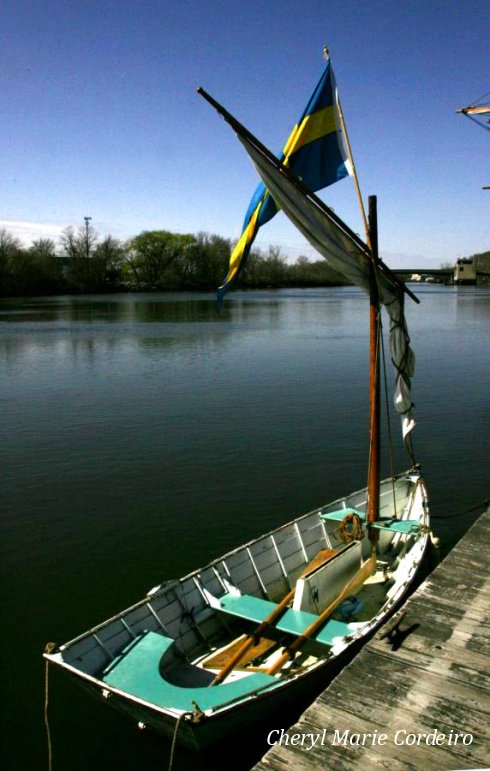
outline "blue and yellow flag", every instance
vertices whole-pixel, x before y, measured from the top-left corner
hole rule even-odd
[[[303,114],[295,126],[280,155],[280,160],[290,168],[313,191],[319,190],[347,176],[350,172],[346,154],[342,140],[335,80],[331,64],[328,60],[324,71],[308,102]],[[271,219],[279,210],[264,184],[260,183],[254,193],[246,214],[241,235],[230,257],[228,274],[218,290],[218,305],[222,302],[225,293],[238,276],[243,267],[259,228]]]

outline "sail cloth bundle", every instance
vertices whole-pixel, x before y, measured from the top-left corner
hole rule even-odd
[[[281,209],[312,246],[327,260],[329,264],[349,282],[360,287],[369,294],[371,255],[368,246],[298,177],[213,98],[201,88],[197,91],[211,104],[234,129],[263,182],[273,199],[277,208]],[[381,300],[387,311],[390,319],[390,350],[395,372],[395,407],[402,420],[402,433],[406,448],[413,459],[413,451],[410,434],[415,424],[411,411],[412,405],[410,389],[414,368],[415,358],[412,350],[404,313],[404,286],[379,259],[377,273],[378,289]]]
[[[368,249],[325,205],[320,206],[317,197],[307,193],[303,184],[277,162],[277,166],[266,154],[245,135],[238,136],[276,203],[315,249],[324,257],[335,270],[351,283],[360,287],[369,293],[370,254]],[[404,292],[401,284],[381,262],[378,271],[379,290],[382,303],[386,308],[390,319],[390,348],[392,360],[396,371],[396,380],[394,401],[397,412],[401,415],[403,436],[407,449],[411,450],[410,433],[415,424],[411,411],[412,404],[410,392],[411,381],[414,371],[414,354],[410,347],[410,341],[404,313]]]

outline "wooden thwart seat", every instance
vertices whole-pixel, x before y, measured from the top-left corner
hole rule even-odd
[[[215,604],[216,608],[226,613],[257,624],[261,623],[271,614],[275,607],[275,603],[249,595],[240,595],[228,593],[219,598],[219,607]],[[272,625],[275,630],[296,636],[300,635],[316,620],[317,616],[310,612],[295,610],[288,608],[276,623]],[[312,639],[329,646],[333,645],[336,638],[341,638],[353,631],[348,624],[330,618],[318,633],[314,634]]]
[[[326,626],[327,617],[330,613],[330,608],[323,618],[299,609],[293,609],[288,607],[295,597],[296,585],[277,604],[248,595],[244,595],[235,587],[229,585],[229,591],[219,599],[207,592],[205,594],[210,606],[216,609],[258,624],[253,632],[248,634],[242,645],[231,656],[214,678],[212,685],[221,684],[240,662],[248,650],[257,644],[268,629],[276,629],[293,635],[295,639],[293,644],[301,645],[310,636],[319,641],[332,646],[336,637],[342,638],[347,632],[343,629],[335,626],[339,621]],[[329,548],[321,550],[304,568],[299,580],[310,577],[327,566],[338,554],[337,550]],[[290,653],[283,653],[281,660]],[[275,674],[275,671],[270,671],[269,674]]]

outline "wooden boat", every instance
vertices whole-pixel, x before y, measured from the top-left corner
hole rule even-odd
[[[220,111],[237,132],[278,204],[321,253],[331,258],[336,269],[346,261],[346,275],[369,291],[371,342],[370,393],[371,415],[370,450],[367,488],[308,513],[240,547],[187,576],[152,589],[140,602],[45,655],[49,662],[58,665],[114,707],[132,716],[139,724],[172,737],[189,747],[201,748],[265,719],[322,676],[333,673],[339,661],[388,618],[409,588],[424,555],[429,536],[428,496],[419,466],[381,483],[379,477],[379,365],[380,304],[384,302],[390,316],[392,357],[396,368],[396,400],[407,440],[413,425],[409,392],[412,358],[403,312],[403,296],[407,291],[378,258],[375,199],[370,199],[369,244],[365,244],[332,214],[286,166],[274,157],[219,105]]]
[[[59,665],[112,706],[132,716],[138,723],[172,737],[179,721],[177,740],[190,747],[203,748],[235,730],[262,720],[326,667],[334,669],[335,659],[385,621],[409,587],[426,548],[429,522],[426,487],[419,471],[413,470],[394,479],[395,497],[391,478],[381,483],[378,551],[373,562],[366,524],[367,490],[362,490],[301,517],[237,549],[181,579],[152,589],[140,602],[46,655],[51,662]],[[298,649],[296,656],[270,675],[282,653],[317,621],[328,607],[331,611]],[[248,641],[252,641],[224,682],[211,686],[227,661]],[[294,597],[269,624],[265,623],[295,588]]]

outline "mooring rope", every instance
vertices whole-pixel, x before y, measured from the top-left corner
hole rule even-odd
[[[472,512],[480,508],[487,507],[490,503],[490,498],[485,498],[480,501],[471,507],[462,511],[458,512],[454,512],[451,514],[435,514],[431,512],[431,518],[444,519],[451,518],[464,515]]]
[[[51,737],[48,714],[49,694],[49,662],[46,658],[45,665],[45,688],[44,711],[44,720],[46,728],[48,751],[48,771],[51,771],[52,767],[52,746]],[[57,644],[50,642],[45,645],[44,653],[49,654],[55,650]]]
[[[174,760],[174,753],[176,745],[177,735],[180,725],[181,721],[193,713],[187,712],[183,712],[177,719],[172,740],[171,749],[169,759],[168,771],[172,771],[173,764]]]

